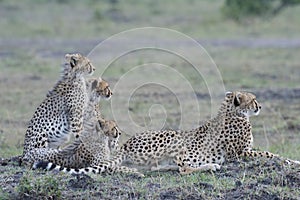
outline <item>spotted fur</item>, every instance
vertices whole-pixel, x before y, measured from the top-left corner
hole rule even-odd
[[[66,57],[67,62],[64,66],[62,75],[60,79],[48,94],[43,102],[38,107],[29,123],[25,136],[24,142],[23,159],[24,163],[30,164],[30,161],[26,158],[34,151],[41,148],[46,148],[57,149],[67,141],[73,133],[76,139],[79,137],[83,129],[83,113],[88,101],[84,76],[92,74],[95,69],[89,60],[89,59],[79,54],[66,54],[65,59]]]

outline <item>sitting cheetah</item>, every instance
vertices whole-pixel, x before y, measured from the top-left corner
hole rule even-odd
[[[198,128],[187,131],[174,131],[170,130],[160,131],[147,131],[136,135],[123,144],[112,160],[101,162],[96,166],[76,170],[72,169],[63,170],[76,174],[93,172],[94,173],[101,173],[107,171],[111,172],[119,171],[120,165],[127,162],[132,163],[136,166],[142,165],[154,170],[178,170],[182,174],[188,174],[195,171],[212,170],[220,169],[220,165],[226,161],[237,159],[241,157],[263,157],[271,159],[278,156],[266,151],[255,151],[252,149],[253,143],[253,138],[251,130],[251,125],[249,119],[250,116],[258,115],[261,109],[261,105],[257,101],[255,95],[245,92],[235,91],[237,92],[227,92],[223,102],[216,117],[208,121]],[[162,166],[159,165],[169,161],[173,161],[177,165],[174,164]],[[43,168],[52,169],[51,163],[43,164]]]
[[[66,54],[66,58],[67,62],[63,68],[63,72],[61,77],[52,90],[36,110],[30,122],[25,135],[23,155],[24,157],[27,152],[37,148],[57,148],[65,142],[72,132],[78,138],[82,130],[83,118],[83,111],[87,102],[86,93],[86,86],[84,76],[92,74],[95,69],[87,58],[79,54]]]
[[[55,149],[60,147],[64,143],[66,142],[72,133],[77,139],[83,130],[83,112],[87,103],[86,84],[84,76],[93,74],[95,67],[90,63],[89,59],[79,54],[66,54],[65,57],[67,61],[63,68],[63,72],[61,77],[52,90],[48,94],[45,100],[38,107],[29,123],[25,136],[24,143],[23,157],[24,159],[31,150],[42,148],[51,148]]]
[[[117,144],[120,133],[114,121],[107,121],[102,118],[98,104],[101,97],[110,98],[112,93],[107,82],[100,78],[98,79],[90,79],[86,81],[86,85],[89,99],[88,103],[84,112],[84,127],[83,132],[80,137],[75,140],[72,144],[70,144],[62,149],[44,148],[40,148],[29,151],[27,155],[23,159],[30,163],[31,163],[37,160],[42,160],[54,162],[64,166],[75,167],[80,167],[91,166],[88,164],[84,164],[90,162],[88,158],[90,158],[90,151],[94,151],[92,145],[89,145],[90,148],[85,148],[83,144],[94,141],[98,141],[97,145],[103,149],[101,152],[106,156],[108,149],[110,143],[112,148],[116,148],[116,142]]]

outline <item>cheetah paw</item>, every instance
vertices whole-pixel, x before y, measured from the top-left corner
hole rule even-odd
[[[285,163],[289,165],[294,165],[292,164],[299,165],[300,165],[300,161],[287,159],[286,161],[285,159]]]
[[[218,164],[210,164],[209,168],[214,171],[219,170],[220,170],[221,166]]]

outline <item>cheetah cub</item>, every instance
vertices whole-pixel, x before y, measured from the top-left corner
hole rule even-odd
[[[98,79],[93,78],[86,80],[87,95],[88,97],[88,103],[84,111],[83,133],[70,144],[65,147],[61,149],[47,148],[40,148],[29,151],[27,155],[23,159],[29,163],[33,163],[35,161],[41,160],[53,162],[66,166],[75,167],[83,167],[90,166],[83,163],[89,162],[85,159],[89,156],[86,153],[84,158],[81,154],[77,155],[80,148],[81,150],[85,149],[81,143],[89,141],[95,141],[101,137],[101,144],[105,143],[117,143],[118,138],[120,134],[114,122],[104,120],[101,114],[100,109],[98,105],[102,97],[108,99],[111,97],[112,93],[109,87],[108,83],[100,78]]]
[[[77,138],[78,138],[82,131],[83,127],[83,113],[87,103],[86,86],[84,76],[93,74],[95,69],[89,60],[89,59],[79,54],[65,54],[66,61],[67,61],[63,68],[62,76],[51,91],[47,95],[45,100],[38,107],[29,123],[25,136],[24,143],[23,158],[27,157],[29,152],[41,148],[58,148],[66,141],[67,141],[71,133]],[[25,163],[26,165],[26,158]]]
[[[107,98],[111,97],[112,93],[107,82],[101,79],[97,80],[91,80],[87,81],[87,88],[91,88],[89,94],[89,102],[84,114],[84,130],[80,137],[71,144],[60,150],[53,149],[51,150],[47,150],[47,154],[43,153],[44,149],[40,149],[38,155],[32,156],[34,157],[30,159],[35,161],[32,169],[43,168],[48,165],[51,166],[50,169],[57,168],[63,171],[69,168],[79,168],[91,166],[96,166],[102,161],[110,159],[114,152],[116,152],[119,146],[119,138],[121,134],[117,125],[114,121],[110,120],[110,121],[103,119],[99,106],[100,97],[103,96]],[[120,167],[123,171],[127,169],[126,167]],[[128,169],[128,171],[134,173],[134,170]]]

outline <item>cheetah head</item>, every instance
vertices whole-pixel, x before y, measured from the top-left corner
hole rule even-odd
[[[99,99],[103,97],[106,99],[110,99],[110,98],[112,95],[113,94],[110,88],[108,83],[104,80],[99,77],[98,79],[94,78],[92,78],[86,81],[87,86],[89,95],[90,95],[90,100],[93,101],[99,102],[101,100]]]
[[[120,136],[121,134],[121,133],[115,121],[111,120],[107,120],[101,121],[99,120],[100,127],[101,127],[105,135],[109,137],[116,138]]]
[[[241,116],[248,118],[251,116],[253,116],[258,115],[261,109],[261,105],[257,102],[256,97],[254,94],[247,92],[236,91],[234,92],[227,92],[226,95],[227,100],[230,102],[232,111]]]
[[[99,119],[99,123],[104,133],[108,138],[108,142],[109,148],[110,149],[112,153],[113,152],[119,149],[119,140],[121,133],[115,121],[111,120],[105,121],[107,120],[100,121]]]
[[[77,53],[75,54],[67,54],[66,53],[65,58],[67,62],[67,66],[69,66],[69,69],[77,75],[92,75],[95,70],[95,68],[91,63],[87,57],[80,55],[82,54]]]

